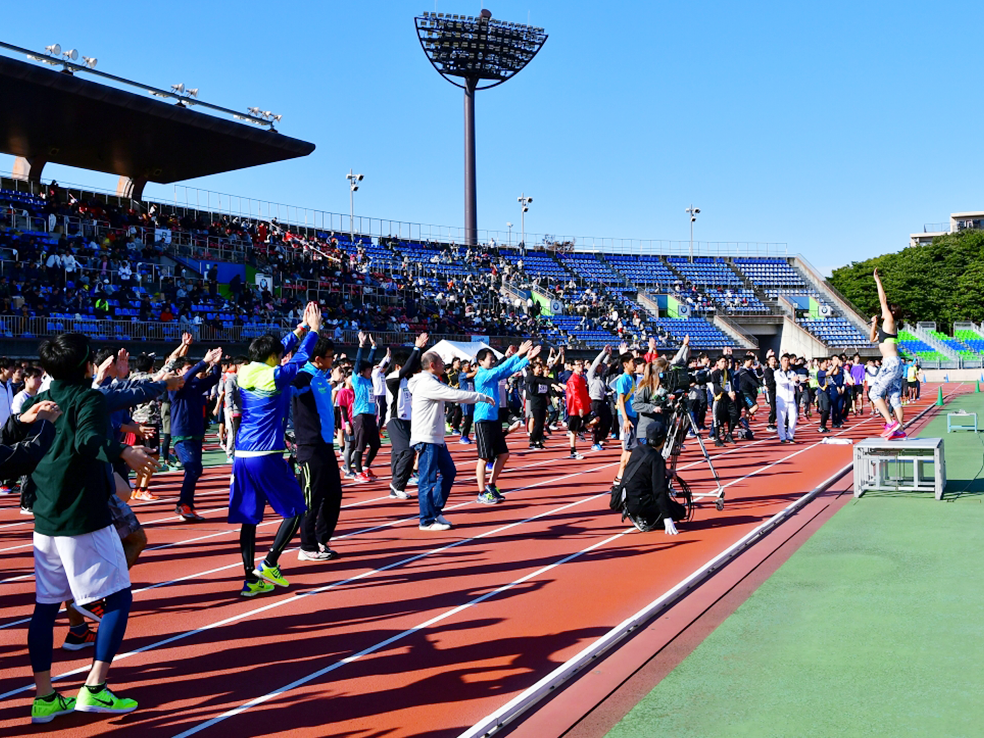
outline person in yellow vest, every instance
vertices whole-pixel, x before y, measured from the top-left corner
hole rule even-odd
[[[907,378],[909,397],[910,402],[914,401],[919,399],[920,391],[920,368],[918,362],[914,362],[908,366],[907,373]]]

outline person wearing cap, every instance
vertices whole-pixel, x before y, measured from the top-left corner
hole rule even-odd
[[[685,520],[687,514],[685,506],[671,498],[667,470],[662,451],[666,438],[666,424],[654,423],[648,426],[646,433],[646,443],[637,445],[632,451],[621,481],[627,515],[639,531],[646,532],[658,527],[661,522],[667,535],[678,535],[674,520]]]

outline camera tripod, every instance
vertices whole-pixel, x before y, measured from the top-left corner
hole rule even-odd
[[[723,511],[725,493],[711,459],[691,413],[685,395],[681,394],[676,399],[668,425],[666,441],[663,448],[663,455],[668,464],[668,470],[672,480],[679,482],[682,495],[691,501],[706,498],[712,498],[718,511]],[[712,492],[694,493],[684,481],[676,476],[676,469],[688,431],[693,433],[714,479],[716,490]]]

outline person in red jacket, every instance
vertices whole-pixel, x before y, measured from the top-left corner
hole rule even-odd
[[[591,403],[588,391],[587,381],[584,376],[584,362],[579,360],[574,363],[573,372],[566,385],[566,401],[568,416],[568,434],[570,442],[570,458],[579,460],[585,458],[575,450],[578,433],[586,427],[586,422],[590,413]]]

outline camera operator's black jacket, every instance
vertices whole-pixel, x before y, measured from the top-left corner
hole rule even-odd
[[[653,448],[646,444],[640,444],[633,450],[623,475],[621,484],[625,494],[625,506],[628,514],[642,519],[652,526],[657,525],[665,518],[676,520],[686,519],[686,508],[671,498],[669,491],[665,461],[660,450]]]

